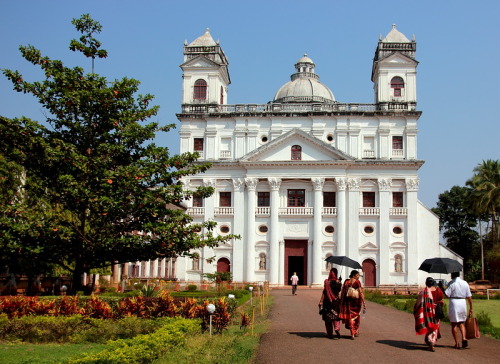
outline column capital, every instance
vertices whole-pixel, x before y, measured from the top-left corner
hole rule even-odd
[[[347,182],[347,186],[350,191],[359,191],[360,185],[360,179],[358,178],[349,178]]]
[[[181,182],[187,189],[191,188],[191,180],[188,178],[183,178],[182,177]]]
[[[319,191],[321,191],[323,188],[325,180],[325,178],[319,178],[315,177],[317,178],[312,178],[311,180],[313,184],[314,188],[314,190]]]
[[[335,182],[339,191],[345,191],[347,187],[347,178],[343,177],[339,177],[341,178],[335,178]]]
[[[240,192],[244,190],[245,184],[245,180],[242,178],[233,178],[232,183],[233,181],[233,186],[235,191],[240,191]]]
[[[392,181],[391,179],[383,178],[379,178],[378,181],[379,191],[390,191],[390,189],[392,185]]]
[[[255,191],[256,188],[258,183],[258,179],[254,178],[245,178],[244,181],[248,189],[251,190]]]
[[[216,186],[216,179],[212,178],[205,178],[207,179],[203,179],[203,185],[206,187],[211,187],[215,188]]]
[[[268,178],[268,182],[272,190],[279,190],[281,183],[281,178]]]
[[[418,178],[410,179],[410,178],[405,180],[406,184],[406,187],[407,191],[418,191],[419,184],[419,180]]]

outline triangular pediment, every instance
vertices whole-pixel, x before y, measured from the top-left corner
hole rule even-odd
[[[275,162],[291,161],[291,147],[298,144],[301,148],[301,161],[318,161],[347,160],[352,161],[354,158],[300,129],[293,129],[288,132],[249,153],[241,158],[242,162]]]
[[[371,242],[369,242],[363,245],[358,249],[362,250],[378,250],[378,247],[373,243]]]
[[[219,64],[201,55],[196,57],[195,57],[187,61],[180,66],[183,70],[186,68],[210,68],[219,67]]]
[[[415,60],[399,52],[396,52],[389,55],[378,60],[377,63],[382,64],[380,63],[387,64],[392,64],[409,65],[413,65],[411,66],[418,64],[418,61]]]

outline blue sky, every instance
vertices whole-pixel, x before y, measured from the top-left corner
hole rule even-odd
[[[215,0],[210,1],[96,0],[77,1],[63,0],[0,0],[0,68],[18,69],[29,82],[41,79],[41,73],[22,58],[18,46],[32,44],[52,59],[61,59],[69,66],[80,65],[90,70],[90,61],[68,50],[69,40],[79,37],[70,20],[88,12],[103,25],[103,32],[98,36],[110,57],[96,62],[96,72],[111,80],[129,76],[141,81],[140,93],[152,93],[161,109],[155,121],[178,124],[175,114],[180,112],[182,47],[185,40],[191,42],[209,28],[214,39],[219,40],[228,58],[231,81],[228,103],[267,103],[294,72],[294,63],[306,52],[314,62],[321,81],[331,89],[339,102],[354,103],[373,103],[373,90],[370,78],[373,56],[380,35],[385,37],[393,24],[409,38],[416,36],[418,68],[417,81],[418,109],[423,112],[419,122],[418,157],[426,161],[420,172],[420,200],[429,207],[434,207],[440,194],[455,185],[463,185],[472,175],[474,167],[484,159],[500,159],[500,118],[498,113],[500,76],[499,68],[500,50],[499,1],[428,0],[410,1],[398,0],[309,1]],[[14,92],[10,83],[0,74],[0,115],[8,117],[25,116],[40,121],[44,120],[44,112],[33,97]],[[169,147],[174,154],[179,152],[178,128],[158,139],[159,144]]]

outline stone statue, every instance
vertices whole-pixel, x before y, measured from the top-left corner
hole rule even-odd
[[[260,257],[259,266],[259,270],[266,270],[266,258],[265,254],[261,254]]]
[[[402,259],[400,255],[396,255],[395,258],[395,272],[402,272]]]
[[[199,270],[199,258],[196,256],[192,258],[192,270],[197,270],[195,271]]]

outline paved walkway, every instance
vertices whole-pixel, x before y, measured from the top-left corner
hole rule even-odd
[[[402,364],[431,362],[440,364],[447,363],[500,363],[500,341],[486,337],[469,341],[469,348],[458,350],[453,348],[454,343],[449,324],[441,324],[442,338],[438,341],[435,352],[429,352],[422,336],[417,336],[414,331],[414,320],[411,314],[373,303],[367,302],[366,318],[361,322],[360,336],[353,340],[349,340],[349,333],[342,324],[341,330],[342,338],[331,340],[326,338],[324,325],[318,313],[318,303],[322,290],[301,289],[299,285],[298,295],[293,297],[290,290],[272,290],[271,294],[274,298],[274,304],[270,313],[271,326],[270,331],[262,336],[256,362],[260,364],[275,363],[300,364],[345,363],[355,364],[360,363],[395,363]]]

